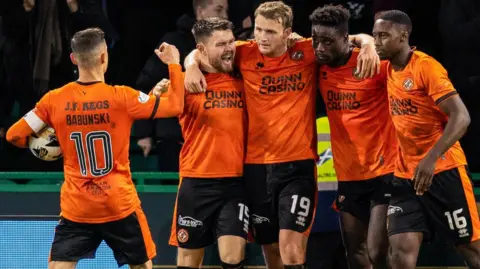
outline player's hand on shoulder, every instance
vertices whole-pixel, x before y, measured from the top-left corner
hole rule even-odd
[[[187,92],[192,93],[198,93],[205,92],[206,88],[206,80],[200,69],[196,67],[191,67],[193,68],[186,68],[184,82],[185,88]]]
[[[303,39],[304,38],[300,35],[294,32],[292,32],[287,39],[287,44],[288,48],[290,48],[294,46],[296,42],[297,42]]]
[[[161,61],[165,64],[180,64],[180,54],[177,48],[173,45],[163,42],[158,49],[155,49],[155,53]]]
[[[170,80],[165,78],[158,82],[152,90],[151,93],[152,94],[156,96],[160,96],[167,91],[170,85]]]
[[[375,46],[372,42],[363,46],[360,50],[357,60],[356,76],[360,78],[366,79],[367,78],[371,78],[380,73],[380,69],[381,67],[380,63],[380,59],[375,49]]]

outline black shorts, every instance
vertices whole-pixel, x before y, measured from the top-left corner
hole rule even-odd
[[[55,229],[55,233],[50,254],[50,261],[57,261],[76,262],[82,259],[95,257],[95,252],[103,240],[112,250],[119,267],[126,264],[133,265],[140,265],[155,257],[156,253],[155,245],[150,233],[146,217],[141,208],[138,208],[135,212],[123,219],[116,221],[98,224],[79,223],[71,221],[62,217]]]
[[[182,178],[177,197],[169,244],[188,249],[199,249],[215,243],[220,236],[229,235],[247,238],[249,223],[249,215],[244,180],[240,177],[233,178]]]
[[[456,245],[468,243],[480,239],[480,223],[472,184],[469,173],[466,167],[463,166],[438,173],[433,178],[430,188],[421,196],[417,196],[414,190],[411,180],[394,177],[392,196],[388,211],[387,225],[389,236],[402,233],[411,232],[420,232],[424,233],[424,241],[430,241],[436,233],[443,240]]]
[[[388,205],[391,195],[391,185],[393,178],[393,173],[383,175],[372,179],[357,181],[338,181],[338,195],[335,204],[336,209],[342,212],[346,212],[351,214],[367,225],[369,222],[371,209],[378,205]]]
[[[317,195],[316,173],[315,171],[316,165],[314,160],[304,160],[273,164],[246,164],[244,172],[250,208],[253,236],[256,242],[261,245],[274,243],[278,242],[279,234],[279,229],[286,229],[304,233],[308,236],[314,218]]]

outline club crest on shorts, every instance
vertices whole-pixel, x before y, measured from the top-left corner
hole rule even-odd
[[[178,229],[177,235],[177,239],[180,243],[184,243],[188,241],[189,237],[189,236],[188,232],[184,229],[180,229],[179,231]]]
[[[403,86],[404,90],[408,91],[412,89],[414,85],[413,79],[412,78],[408,78],[403,82]]]
[[[301,51],[295,51],[291,53],[290,56],[292,60],[299,61],[303,59],[304,57],[304,53]]]

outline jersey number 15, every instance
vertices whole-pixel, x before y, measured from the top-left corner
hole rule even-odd
[[[113,157],[112,148],[111,137],[109,133],[105,131],[94,131],[89,133],[85,137],[85,141],[83,140],[83,136],[81,132],[74,132],[70,134],[70,140],[73,140],[75,144],[80,170],[82,176],[88,176],[87,169],[87,160],[89,165],[89,171],[92,176],[97,177],[103,176],[107,174],[112,171],[113,165]],[[95,152],[95,141],[98,140],[102,143],[103,152]],[[104,161],[104,167],[99,167],[97,159],[98,154],[103,155]]]

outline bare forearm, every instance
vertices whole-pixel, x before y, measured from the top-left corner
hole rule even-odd
[[[461,139],[466,132],[468,127],[470,123],[470,118],[468,114],[462,113],[452,113],[449,117],[449,119],[447,123],[443,134],[428,154],[428,155],[436,160],[441,156],[451,147],[458,141]]]
[[[354,46],[358,47],[362,47],[369,44],[374,44],[374,40],[372,36],[365,34],[359,34],[355,35],[351,35],[349,36],[349,40]]]
[[[200,58],[200,52],[196,49],[195,49],[185,58],[184,65],[185,69],[190,68],[199,68],[201,63]]]

